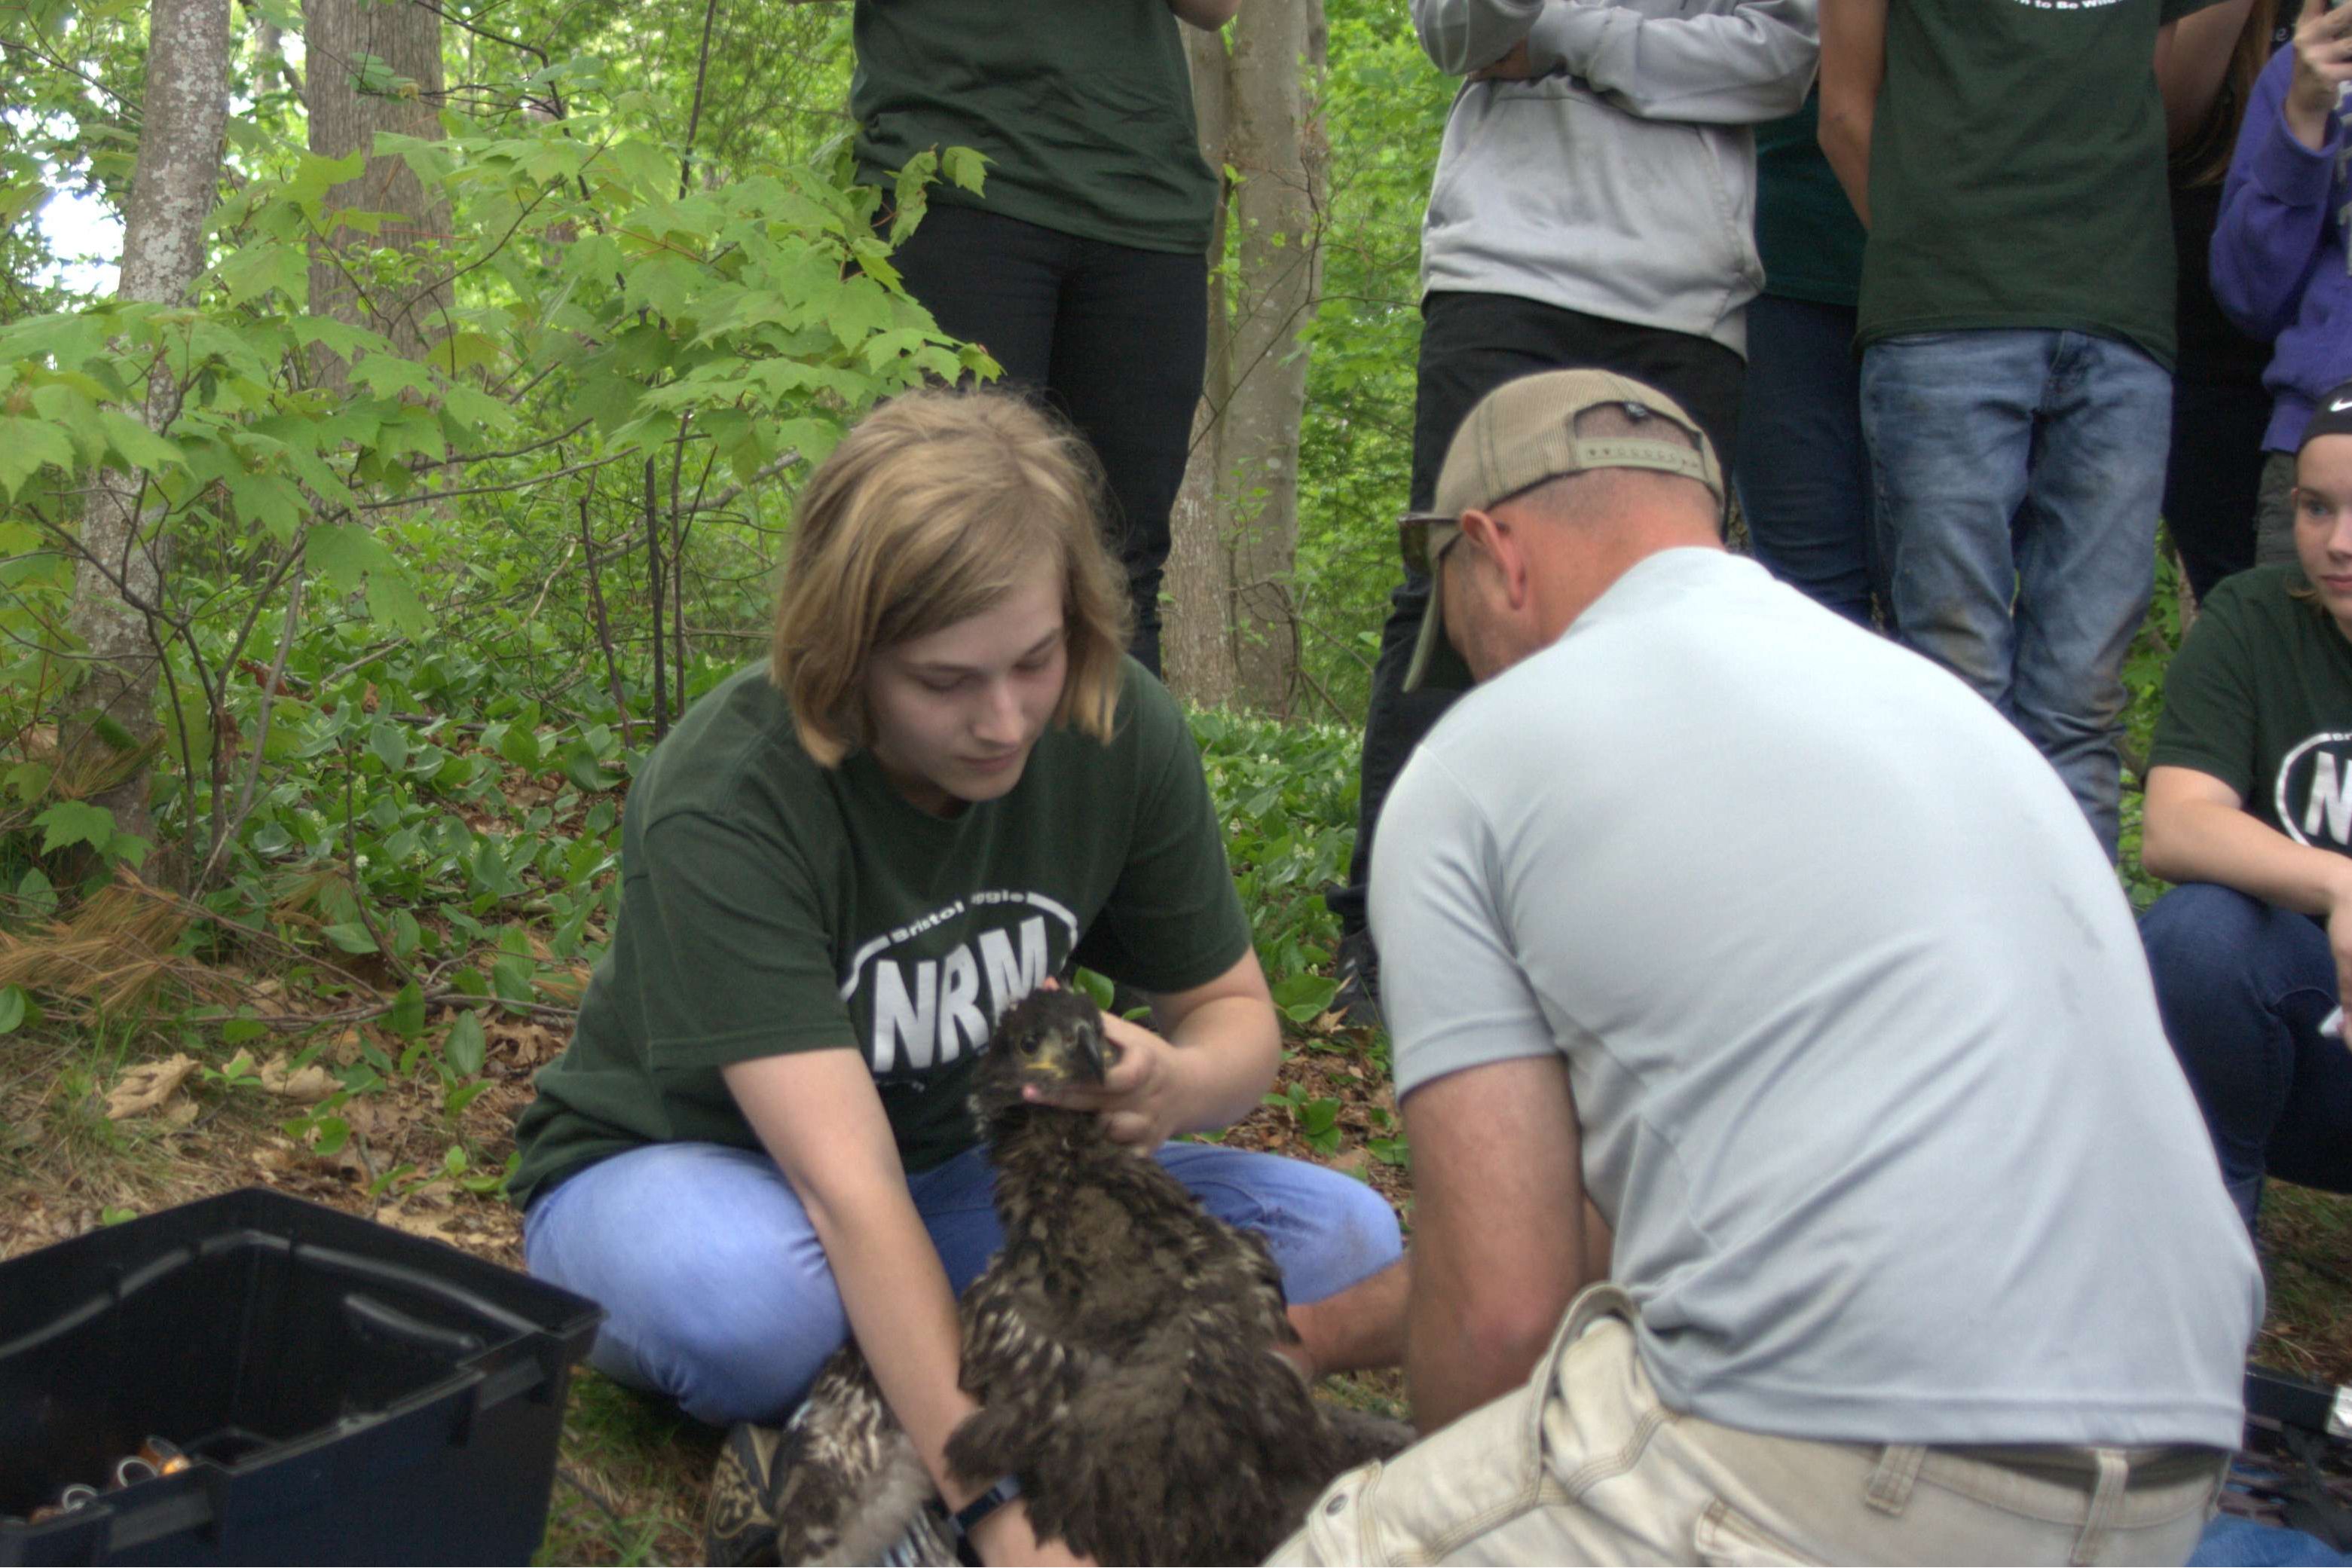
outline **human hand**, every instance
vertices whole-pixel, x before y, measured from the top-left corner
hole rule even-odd
[[[2326,0],[2306,0],[2294,36],[2294,62],[2284,108],[2288,129],[2306,146],[2317,151],[2326,141],[2328,120],[2344,83],[2352,80],[2352,4],[2329,8]]]
[[[1015,1499],[992,1512],[971,1530],[971,1540],[983,1562],[989,1564],[1037,1564],[1061,1568],[1065,1564],[1093,1568],[1093,1559],[1074,1553],[1059,1537],[1041,1542],[1031,1526],[1024,1505]]]
[[[1508,80],[1527,80],[1536,75],[1526,41],[1523,37],[1508,52],[1494,62],[1470,74],[1467,79],[1471,81]]]
[[[1118,1051],[1100,1085],[1066,1085],[1048,1090],[1034,1087],[1024,1091],[1028,1099],[1070,1109],[1095,1113],[1108,1139],[1148,1152],[1164,1142],[1183,1125],[1188,1087],[1176,1047],[1147,1028],[1107,1011],[1102,1015],[1105,1038]]]
[[[2336,968],[2338,1001],[2352,999],[2352,888],[2339,888],[2332,901],[2326,925],[2330,949]],[[2352,1030],[2347,1030],[2347,1037],[2352,1037]],[[2347,1038],[2347,1044],[2352,1044],[2352,1038]]]

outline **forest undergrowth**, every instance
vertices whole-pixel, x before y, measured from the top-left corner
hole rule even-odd
[[[257,800],[216,887],[192,898],[26,811],[0,819],[0,1257],[224,1189],[258,1182],[519,1267],[520,1222],[502,1195],[531,1074],[562,1050],[583,984],[612,933],[622,803],[649,735],[639,716],[592,702],[559,716],[500,675],[521,666],[414,644],[352,649],[331,629],[292,653],[268,741],[283,769]],[[1286,1024],[1286,1054],[1274,1092],[1223,1140],[1319,1161],[1370,1181],[1411,1220],[1407,1160],[1381,1033],[1345,1027],[1329,1010],[1337,928],[1319,891],[1344,873],[1355,826],[1357,734],[1349,728],[1197,712],[1192,724],[1225,824],[1230,860]],[[575,1382],[545,1559],[658,1563],[690,1559],[716,1434],[585,1371]],[[2258,1357],[2328,1381],[2352,1380],[2352,1202],[2275,1186],[2264,1221],[2273,1302]],[[2163,664],[2180,630],[2169,576],[2133,661],[2135,746],[2144,747]],[[1341,1396],[1379,1405],[1401,1392],[1393,1377],[1351,1383]],[[218,721],[260,730],[258,683]],[[2137,873],[2129,834],[2124,884],[2143,904],[2160,889]],[[690,670],[689,691],[706,689],[731,666],[713,658]]]

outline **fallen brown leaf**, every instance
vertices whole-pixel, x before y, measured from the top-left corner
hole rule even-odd
[[[130,1069],[107,1098],[107,1115],[110,1120],[121,1120],[157,1109],[175,1092],[199,1064],[184,1054],[176,1054],[162,1061],[146,1063]]]
[[[327,1071],[314,1063],[289,1073],[283,1057],[273,1056],[259,1066],[257,1076],[262,1087],[270,1092],[300,1104],[317,1103],[340,1092],[341,1086]]]

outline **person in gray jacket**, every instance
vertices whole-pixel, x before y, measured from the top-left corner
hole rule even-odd
[[[1438,467],[1458,424],[1478,399],[1507,380],[1551,369],[1588,367],[1618,371],[1658,386],[1688,408],[1727,463],[1734,450],[1744,363],[1744,309],[1764,283],[1753,241],[1754,159],[1749,126],[1793,112],[1804,101],[1819,63],[1814,0],[1412,0],[1423,47],[1440,68],[1465,78],[1449,116],[1423,229],[1423,305],[1410,503],[1415,512],[1431,505]],[[1342,925],[1340,1007],[1360,1022],[1375,1018],[1374,954],[1365,921],[1371,848],[1382,801],[1411,751],[1468,679],[1446,649],[1424,685],[1408,695],[1402,679],[1428,603],[1429,581],[1408,564],[1385,628],[1366,724],[1357,841],[1347,883],[1326,893]]]

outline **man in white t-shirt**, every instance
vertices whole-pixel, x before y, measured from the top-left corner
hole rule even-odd
[[[1378,846],[1372,907],[1417,1203],[1407,1377],[1423,1444],[1333,1486],[1276,1562],[2182,1561],[2194,1545],[2241,1428],[2242,1354],[2260,1316],[2261,1279],[2187,1089],[2164,1041],[2130,915],[2098,842],[2050,767],[1996,712],[1943,670],[1825,612],[1717,543],[1721,471],[1695,423],[1658,392],[1621,377],[1567,371],[1510,382],[1475,408],[1448,452],[1433,517],[1413,520],[1437,585],[1423,654],[1449,635],[1479,681],[1407,765]]]

